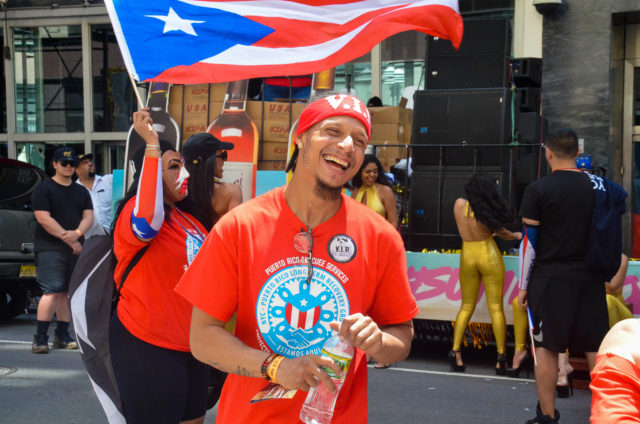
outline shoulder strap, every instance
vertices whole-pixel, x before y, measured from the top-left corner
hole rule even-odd
[[[140,260],[150,245],[150,243],[148,243],[136,253],[132,259],[127,266],[124,272],[120,283],[115,293],[113,299],[114,303],[118,302],[121,290],[126,279],[131,271],[134,267]]]

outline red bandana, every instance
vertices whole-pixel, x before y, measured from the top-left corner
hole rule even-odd
[[[351,116],[361,121],[365,127],[368,136],[370,136],[371,128],[371,123],[370,114],[367,108],[363,102],[354,96],[343,94],[333,95],[317,100],[310,104],[304,109],[299,118],[297,131],[296,135],[298,136],[315,124],[329,117],[336,116]]]

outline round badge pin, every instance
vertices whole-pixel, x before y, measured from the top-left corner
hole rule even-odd
[[[357,247],[353,239],[349,236],[345,234],[339,234],[332,237],[329,242],[327,248],[330,257],[335,261],[339,263],[346,263],[352,261],[357,252]]]

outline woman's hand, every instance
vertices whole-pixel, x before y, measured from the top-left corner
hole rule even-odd
[[[159,139],[158,135],[153,126],[153,121],[150,114],[149,108],[145,108],[133,113],[133,119],[134,129],[139,136],[144,140],[147,145],[159,145]]]

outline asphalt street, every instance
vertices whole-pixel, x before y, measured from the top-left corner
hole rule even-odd
[[[448,343],[434,341],[415,341],[409,359],[386,369],[369,369],[369,424],[403,423],[472,424],[481,423],[523,423],[533,416],[537,399],[534,380],[525,378],[517,379],[494,376],[495,348],[490,345],[479,351],[469,348],[462,350],[468,370],[464,373],[450,373],[446,357]],[[34,355],[30,351],[35,322],[32,314],[0,323],[0,423],[72,423],[107,424],[106,419],[85,373],[82,361],[77,351],[52,350],[48,355]],[[563,424],[586,424],[589,420],[590,391],[576,390],[571,398],[556,400]],[[215,423],[215,409],[208,411],[205,423]]]

